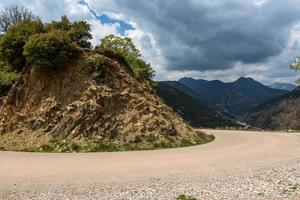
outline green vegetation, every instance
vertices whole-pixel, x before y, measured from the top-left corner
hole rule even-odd
[[[53,152],[103,152],[126,151],[149,150],[169,148],[174,148],[191,146],[195,145],[204,144],[210,142],[214,140],[214,136],[210,135],[205,135],[200,132],[197,139],[194,144],[187,140],[183,139],[180,143],[176,144],[179,139],[174,136],[166,136],[168,137],[166,141],[160,140],[159,136],[151,135],[144,137],[137,135],[134,140],[130,143],[125,144],[121,143],[115,143],[109,140],[101,140],[89,138],[84,138],[81,140],[77,140],[54,138],[50,139],[48,143],[40,146],[36,149],[23,149],[23,151]],[[148,142],[143,144],[144,140]]]
[[[54,138],[50,140],[50,144],[48,145],[41,145],[37,150],[37,151],[44,152],[76,152],[80,150],[80,146],[78,144],[71,140],[65,139],[62,140],[57,138]]]
[[[151,86],[156,89],[158,89],[160,86],[160,82],[158,81],[151,81]]]
[[[85,151],[88,152],[108,152],[119,151],[121,150],[120,147],[113,143],[105,143],[101,141],[91,141],[93,142],[89,142],[87,146]]]
[[[51,31],[52,32],[38,34],[31,36],[24,46],[24,50],[23,54],[26,59],[28,64],[37,69],[44,70],[56,70],[62,67],[71,60],[78,51],[78,48],[71,42],[69,37],[65,32]]]
[[[119,37],[114,35],[109,35],[101,39],[101,44],[95,47],[95,51],[100,53],[102,52],[106,52],[104,53],[109,54],[114,57],[118,57],[121,61],[123,59],[119,57],[123,57],[126,64],[128,64],[131,70],[138,76],[142,78],[147,80],[151,80],[154,76],[154,72],[150,64],[145,62],[141,57],[140,51],[136,48],[131,39],[126,37],[124,38]]]
[[[1,70],[0,71],[0,97],[3,96],[5,96],[8,92],[9,90],[15,82],[19,77],[19,74],[11,71]]]
[[[180,195],[175,199],[178,200],[197,200],[197,199],[190,196],[187,196],[184,194]]]
[[[0,134],[0,149],[5,151],[10,150],[32,152],[53,152],[57,153],[64,152],[84,152],[82,153],[91,152],[104,152],[127,151],[149,150],[169,148],[174,148],[204,144],[210,142],[215,138],[211,135],[205,135],[200,132],[197,136],[197,140],[192,143],[185,140],[176,136],[164,136],[151,134],[150,136],[140,135],[136,136],[134,140],[130,141],[131,142],[113,139],[109,139],[105,138],[101,139],[92,137],[70,138],[66,138],[54,137],[49,134],[45,134],[41,132],[33,132],[19,131],[19,134]],[[20,139],[24,142],[19,143]]]
[[[91,39],[90,26],[86,21],[76,21],[71,23],[66,16],[62,16],[61,21],[56,21],[46,24],[42,23],[38,18],[32,21],[28,19],[19,21],[14,24],[12,24],[0,38],[0,59],[12,70],[19,72],[28,64],[40,69],[56,69],[60,68],[67,63],[71,59],[73,54],[78,51],[79,48],[90,48],[91,46],[89,39]]]
[[[77,44],[79,47],[86,48],[91,48],[91,43],[88,41],[93,38],[92,37],[91,32],[90,34],[91,29],[89,24],[85,21],[80,21],[70,22],[68,18],[66,16],[62,16],[60,21],[53,21],[52,23],[46,24],[46,28],[47,32],[56,31],[64,32],[68,38],[69,42],[73,42]]]
[[[40,18],[34,15],[27,9],[20,7],[12,7],[4,10],[0,15],[0,28],[3,32],[0,36],[0,94],[2,95],[6,93],[18,77],[20,73],[25,66],[29,66],[42,71],[59,70],[69,63],[80,50],[87,49],[91,50],[91,44],[89,40],[92,38],[90,25],[85,21],[77,21],[71,22],[66,16],[62,16],[60,21],[53,21],[50,23],[43,23]],[[149,64],[142,60],[140,52],[134,45],[130,38],[123,38],[112,35],[109,35],[101,40],[101,44],[95,47],[95,51],[99,54],[88,60],[88,64],[92,69],[102,73],[107,62],[107,57],[115,59],[129,67],[130,70],[140,77],[149,80],[154,76],[154,72]]]
[[[49,70],[57,70],[61,68],[67,63],[79,52],[80,48],[91,48],[91,44],[88,40],[92,38],[90,31],[90,25],[85,21],[80,21],[70,22],[66,16],[63,16],[60,21],[54,21],[50,23],[44,23],[37,17],[32,14],[28,9],[16,7],[6,9],[0,13],[0,28],[3,32],[0,36],[0,96],[4,96],[19,77],[22,70],[25,66],[30,66],[37,69],[46,71]],[[98,68],[100,63],[95,63]]]
[[[6,63],[2,61],[2,63],[0,60],[0,97],[5,96],[8,92],[12,86],[20,76],[20,74],[10,70],[9,69],[5,64]]]
[[[96,71],[100,73],[101,74],[105,71],[105,67],[108,63],[108,58],[102,55],[97,54],[87,59],[87,62],[88,68],[89,66],[92,71]]]
[[[40,21],[21,21],[14,25],[9,28],[0,38],[0,59],[5,62],[6,65],[12,70],[14,70],[20,72],[25,65],[26,64],[26,60],[23,54],[23,47],[25,46],[25,42],[32,36],[36,34],[44,32],[44,26],[42,22]]]

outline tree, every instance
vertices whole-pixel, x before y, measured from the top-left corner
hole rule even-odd
[[[99,49],[108,49],[116,53],[120,53],[121,55],[125,57],[127,62],[130,63],[132,62],[141,56],[140,52],[139,51],[135,46],[132,41],[131,38],[126,37],[124,38],[118,37],[112,34],[111,34],[101,39],[101,43],[100,46],[97,46],[94,48]]]
[[[297,57],[294,62],[290,65],[290,69],[297,71],[300,70],[300,57]]]
[[[72,25],[68,18],[66,17],[68,16],[62,16],[60,21],[53,21],[50,23],[46,25],[47,30],[50,31],[54,30],[61,31],[66,31],[66,32],[70,30],[71,29],[71,25]]]
[[[154,76],[154,71],[151,67],[150,63],[147,63],[143,60],[139,58],[135,60],[130,65],[134,73],[138,75],[140,77],[147,80],[152,80],[152,79]]]
[[[297,72],[299,69],[300,71],[300,57],[297,57],[294,62],[290,65],[290,69],[295,70]],[[300,80],[299,78],[296,82],[299,86],[300,84]]]
[[[19,74],[11,71],[6,71],[1,69],[0,72],[0,97],[5,96],[8,92],[12,86],[16,81],[19,77]]]
[[[92,38],[90,31],[90,25],[84,21],[80,21],[70,22],[66,16],[62,16],[61,21],[54,21],[48,24],[44,24],[39,20],[33,21],[27,20],[23,20],[9,27],[5,33],[0,36],[0,60],[4,61],[11,69],[20,72],[27,62],[28,54],[26,59],[23,53],[24,47],[28,40],[32,37],[38,36],[38,39],[42,38],[46,39],[45,42],[45,47],[51,45],[49,39],[56,40],[57,43],[62,42],[58,39],[63,38],[64,38],[65,42],[69,44],[74,47],[75,46],[85,48],[90,48],[91,44],[88,40]],[[39,44],[35,45],[42,46],[43,41],[39,39]],[[40,52],[47,53],[41,47],[39,50]],[[54,34],[44,35],[38,35],[44,33],[53,33]],[[34,39],[31,39],[30,43],[32,44]],[[49,63],[45,65],[47,65],[49,69]],[[46,49],[50,51],[52,49]],[[44,58],[42,54],[41,58]],[[42,59],[39,59],[40,63]],[[53,36],[57,36],[56,38]],[[35,47],[37,50],[37,46]]]
[[[66,16],[63,16],[60,21],[54,21],[48,24],[44,24],[39,18],[35,16],[28,10],[24,8],[14,7],[2,12],[0,16],[0,29],[2,28],[2,34],[0,34],[0,96],[5,95],[12,85],[18,78],[22,70],[26,65],[41,70],[56,70],[63,67],[68,62],[79,52],[79,46],[83,48],[90,48],[91,44],[88,40],[92,38],[90,26],[86,21],[80,21],[70,22]]]
[[[69,35],[72,41],[78,44],[80,47],[85,48],[91,48],[91,43],[88,41],[93,38],[90,32],[91,31],[90,24],[89,24],[85,21],[76,21],[74,22],[73,22],[71,30],[69,31]]]
[[[48,31],[54,31],[52,30],[58,31],[62,31],[67,33],[72,41],[78,44],[80,47],[85,48],[90,48],[91,46],[91,42],[90,44],[89,40],[92,39],[90,24],[89,24],[85,21],[78,21],[70,22],[70,21],[67,16],[62,16],[60,21],[53,21],[50,23],[46,25]]]
[[[122,38],[111,34],[101,39],[101,44],[95,47],[95,50],[99,52],[106,50],[112,51],[115,54],[123,56],[126,62],[134,73],[140,77],[144,78],[145,79],[150,80],[154,77],[154,72],[150,64],[145,62],[141,57],[141,53],[140,52],[135,46],[131,39],[127,37]]]
[[[12,26],[18,23],[18,22],[26,20],[27,21],[38,21],[39,19],[39,17],[35,16],[31,11],[23,7],[14,6],[14,7],[7,8],[3,10],[0,14],[0,30],[1,32],[5,32]]]
[[[37,69],[47,71],[52,70],[56,70],[61,68],[69,62],[78,51],[78,49],[74,43],[73,44],[66,32],[56,31],[50,31],[52,32],[36,34],[30,37],[26,43],[24,47],[24,51],[23,53],[25,57],[28,64]]]
[[[4,61],[5,61],[6,65],[10,66],[12,70],[21,71],[23,67],[26,63],[25,57],[23,55],[23,48],[25,44],[25,43],[29,38],[31,36],[35,34],[45,32],[44,26],[42,22],[40,21],[29,21],[25,20],[17,23],[11,26],[0,38],[0,59]]]

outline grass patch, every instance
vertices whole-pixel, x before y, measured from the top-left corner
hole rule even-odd
[[[39,147],[38,147],[36,151],[43,152],[79,152],[81,149],[80,145],[73,141],[69,139],[64,139],[62,140],[58,138],[54,138],[49,141],[49,144],[44,144]]]
[[[147,135],[137,135],[131,142],[118,140],[118,138],[108,139],[104,140],[86,137],[79,139],[63,139],[56,137],[53,138],[51,135],[47,135],[38,132],[34,133],[25,130],[17,134],[4,134],[0,135],[0,151],[13,151],[36,152],[52,152],[56,153],[65,152],[104,152],[127,151],[153,150],[158,149],[174,148],[192,146],[196,145],[203,144],[210,142],[215,138],[211,135],[206,135],[200,132],[199,133],[196,139],[192,142],[187,139],[179,138],[176,136],[162,136],[153,134]]]
[[[198,200],[195,198],[190,196],[184,195],[186,194],[182,194],[180,195],[175,199],[178,200]]]
[[[107,152],[120,151],[120,148],[116,145],[112,143],[105,143],[101,141],[91,141],[93,142],[88,142],[87,145],[86,150],[84,151],[89,152]]]

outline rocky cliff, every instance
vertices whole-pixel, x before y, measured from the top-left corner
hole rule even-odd
[[[148,82],[137,77],[127,67],[116,60],[105,56],[89,52],[85,52],[71,63],[58,71],[40,72],[28,66],[24,68],[21,77],[4,99],[0,109],[0,148],[7,150],[52,151],[96,151],[115,150],[148,149],[167,147],[175,147],[203,143],[211,140],[211,136],[207,136],[191,128],[156,96]],[[102,60],[102,69],[94,70],[89,61],[96,58]]]

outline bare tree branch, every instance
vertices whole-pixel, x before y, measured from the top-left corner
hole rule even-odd
[[[8,28],[20,21],[27,20],[32,21],[39,20],[39,17],[35,16],[29,9],[23,7],[13,6],[15,7],[10,7],[3,10],[0,14],[0,30],[1,32],[5,32],[9,29]]]

